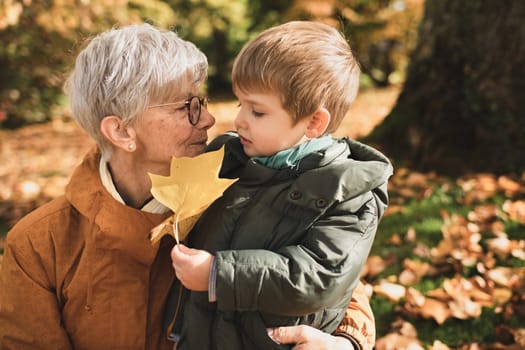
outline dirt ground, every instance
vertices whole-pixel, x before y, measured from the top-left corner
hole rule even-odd
[[[80,161],[83,155],[93,144],[90,138],[72,122],[56,119],[49,123],[29,126],[15,131],[0,130],[0,222],[8,226],[30,210],[46,201],[62,193],[72,170]],[[367,89],[361,91],[349,114],[337,132],[337,136],[345,135],[356,138],[368,134],[376,124],[380,123],[392,108],[400,91],[398,86],[384,89]],[[233,120],[237,111],[237,101],[210,103],[209,110],[217,117],[217,123],[210,131],[210,139],[222,132],[233,128]]]

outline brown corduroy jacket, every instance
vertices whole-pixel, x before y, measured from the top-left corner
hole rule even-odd
[[[7,236],[0,277],[0,349],[89,350],[146,349],[159,350],[170,349],[174,346],[167,339],[162,326],[164,308],[174,277],[170,256],[173,240],[167,237],[155,246],[151,244],[148,237],[151,228],[160,223],[167,216],[146,213],[126,206],[114,200],[101,183],[98,168],[100,157],[99,151],[91,151],[75,171],[64,195],[39,208],[19,221]],[[354,337],[364,349],[372,349],[375,333],[374,322],[366,294],[360,284],[354,293],[354,297],[339,330]]]

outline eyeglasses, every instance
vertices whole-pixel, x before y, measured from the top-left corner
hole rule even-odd
[[[180,105],[180,107],[186,107],[188,111],[188,119],[191,125],[195,126],[199,123],[201,115],[201,110],[202,106],[207,109],[208,101],[208,97],[191,96],[187,99],[183,101],[161,104],[149,106],[146,108],[152,108],[168,106],[176,105]]]

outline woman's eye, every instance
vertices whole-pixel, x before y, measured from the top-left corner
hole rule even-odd
[[[173,114],[183,110],[187,107],[184,106],[180,107],[171,106],[170,108],[166,109],[167,112],[171,114]]]

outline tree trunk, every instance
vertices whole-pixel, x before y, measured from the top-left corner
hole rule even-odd
[[[396,105],[384,122],[373,131],[365,141],[376,143],[394,160],[424,171],[434,170],[444,174],[457,175],[475,171],[499,173],[519,172],[525,169],[525,0],[426,0],[424,17],[419,30],[418,43],[411,57],[404,86]]]

